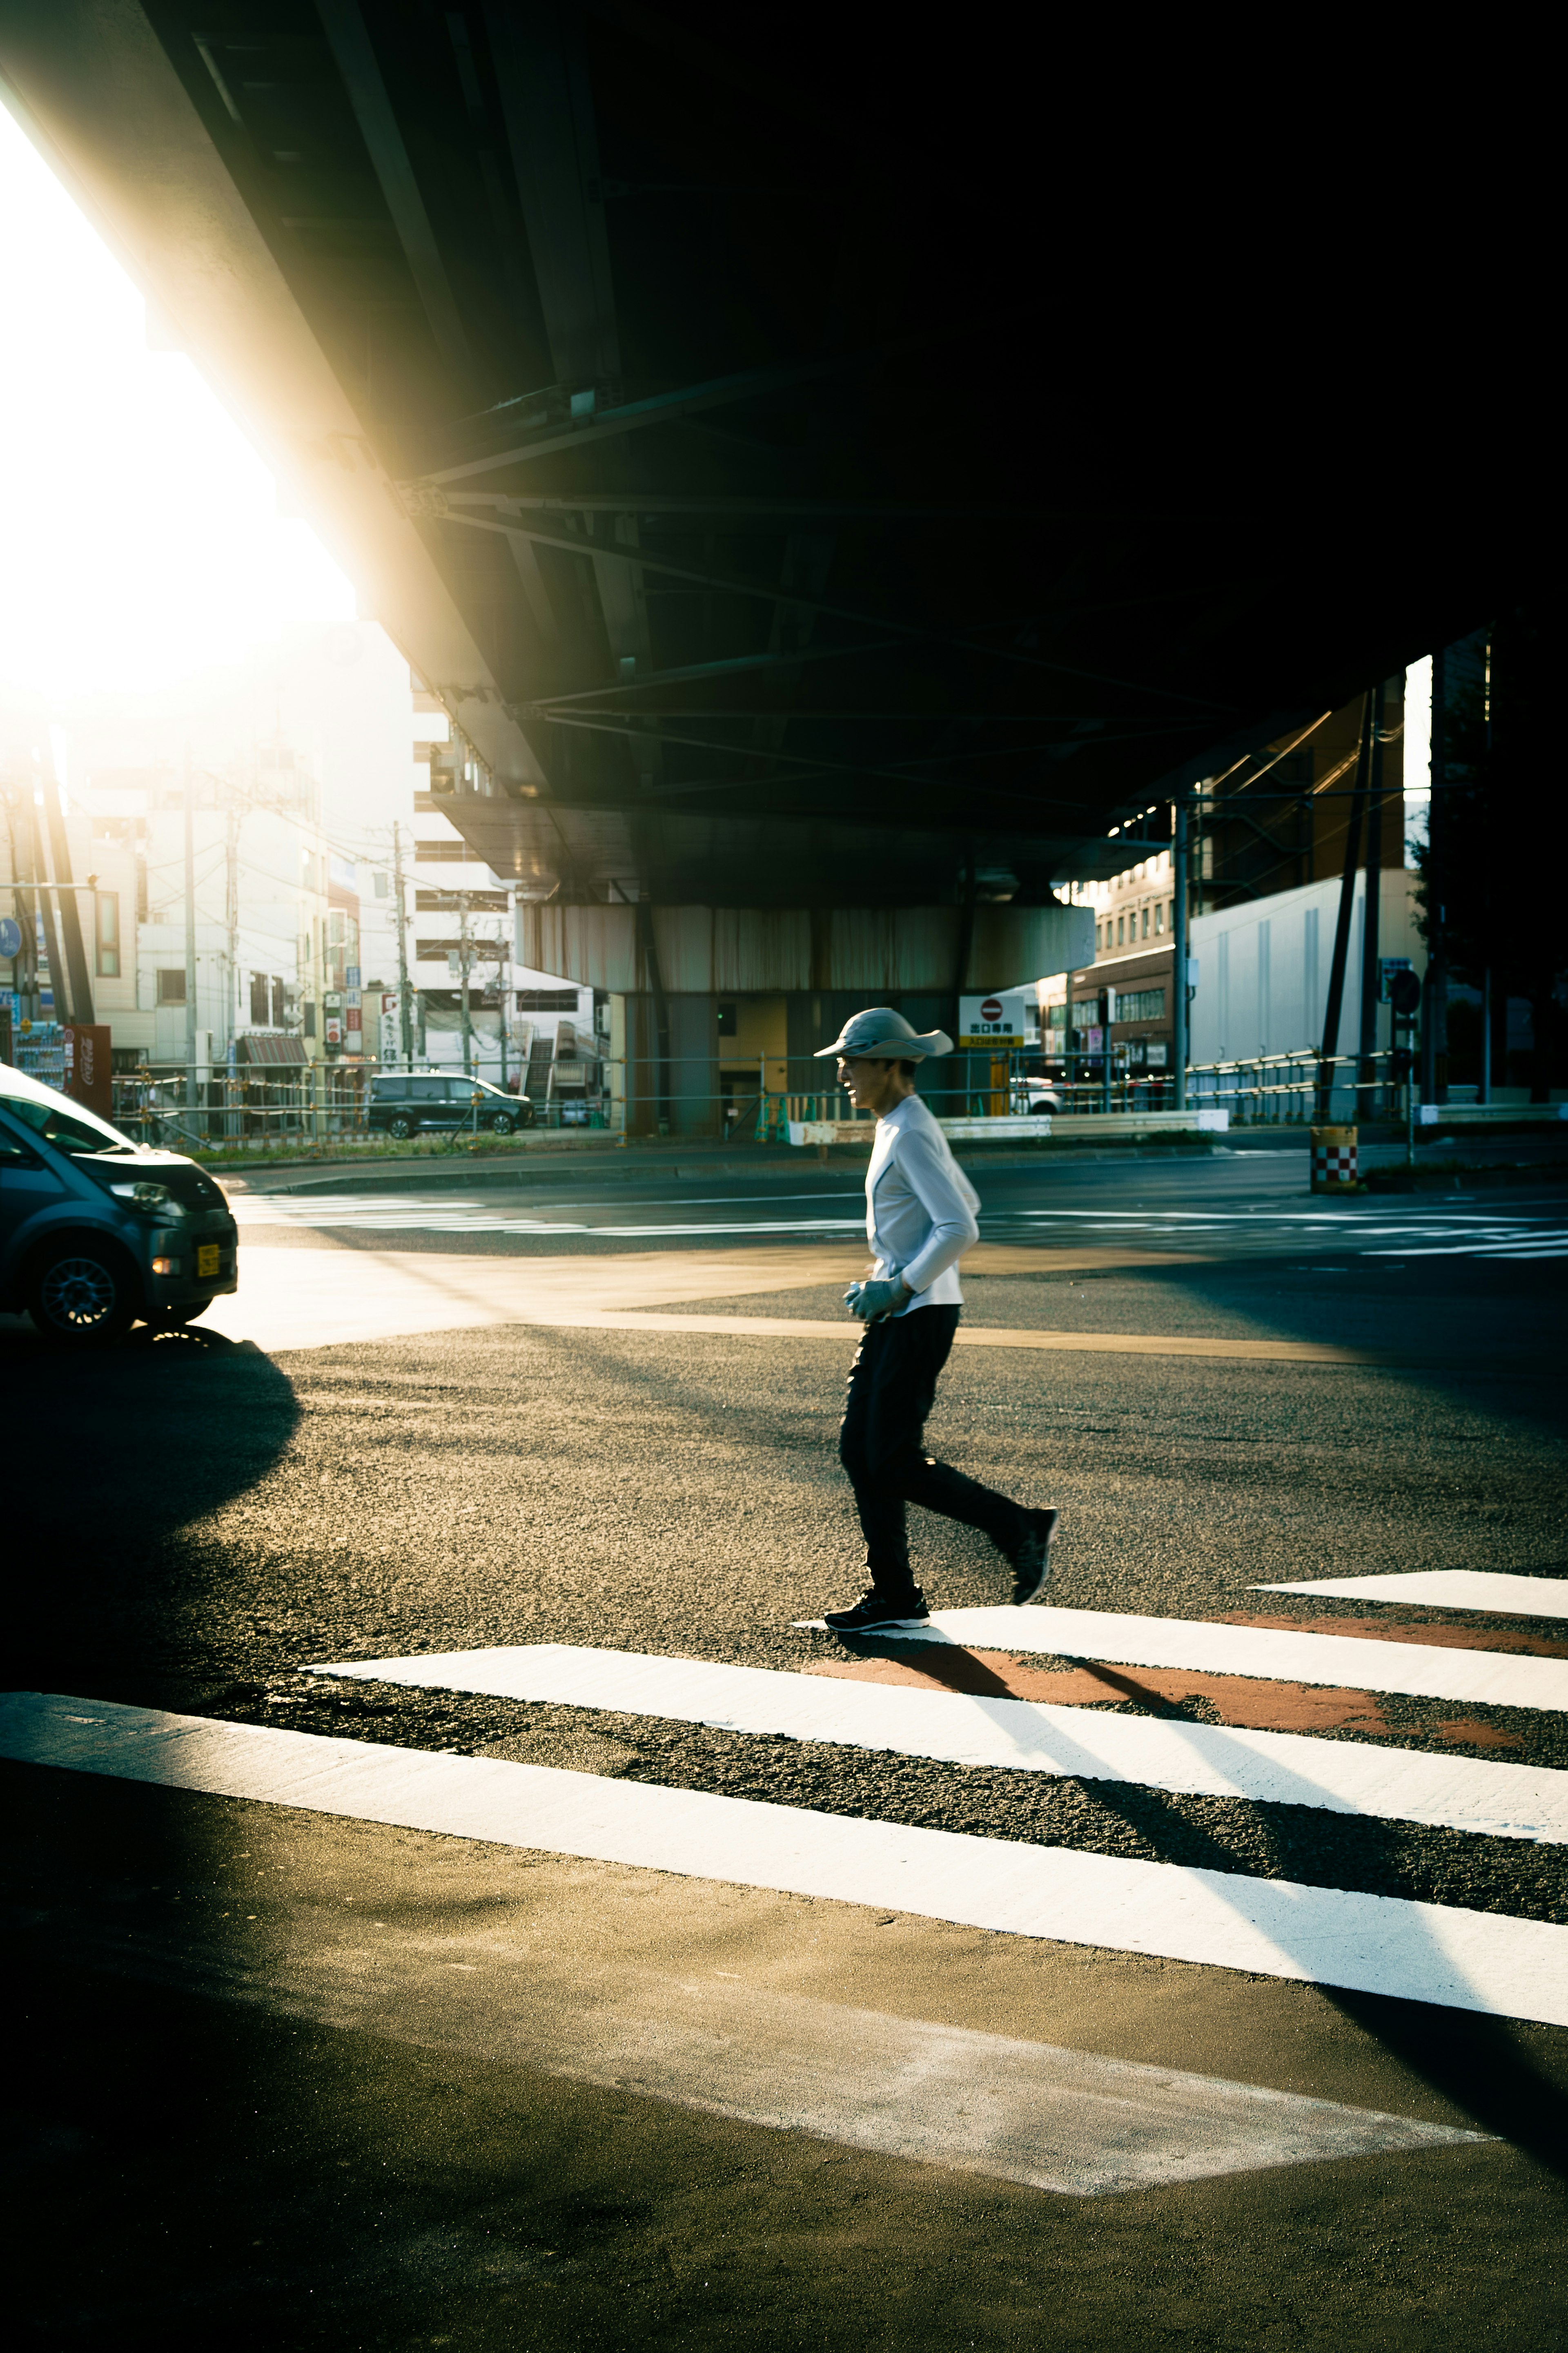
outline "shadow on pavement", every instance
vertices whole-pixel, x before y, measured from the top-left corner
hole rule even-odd
[[[258,1350],[197,1329],[155,1336],[141,1327],[118,1346],[73,1354],[41,1345],[26,1319],[0,1317],[0,1383],[7,1392],[8,1527],[12,1556],[29,1569],[13,1579],[2,1671],[5,1688],[45,1689],[179,1707],[211,1689],[201,1662],[199,1633],[187,1639],[188,1614],[210,1582],[210,1568],[174,1538],[181,1529],[259,1482],[279,1461],[300,1418],[290,1380]]]
[[[1563,2083],[1539,2066],[1526,2044],[1532,2032],[1550,2033],[1508,2019],[1357,1993],[1322,1985],[1322,1997],[1443,2096],[1471,2116],[1477,2127],[1503,2138],[1558,2177],[1568,2179],[1568,2108]]]

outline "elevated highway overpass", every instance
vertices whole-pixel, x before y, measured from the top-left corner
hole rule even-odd
[[[1052,884],[1125,867],[1130,821],[1477,621],[1517,583],[1511,524],[1532,458],[1525,414],[1470,471],[1479,386],[1521,367],[1510,301],[1493,303],[1486,354],[1462,337],[1435,359],[1421,324],[1469,238],[1462,185],[1440,255],[1392,183],[1386,144],[1369,171],[1302,90],[1237,143],[1237,110],[1172,58],[1118,55],[1113,37],[900,29],[882,13],[539,1],[11,0],[0,34],[6,100],[110,237],[169,328],[220,390],[460,730],[468,750],[447,807],[473,849],[542,906],[537,949],[584,979],[636,983],[656,940],[641,907],[775,912],[784,922],[733,926],[757,969],[668,933],[691,987],[991,987],[1087,958],[1086,924],[1057,905]],[[896,954],[876,913],[926,909]]]

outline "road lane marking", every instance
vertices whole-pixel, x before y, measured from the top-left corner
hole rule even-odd
[[[1493,1914],[839,1816],[494,1759],[450,1756],[45,1694],[12,1694],[0,1702],[0,1755],[24,1762],[373,1820],[443,1834],[845,1902],[1069,1944],[1139,1953],[1568,2026],[1568,1928]]]
[[[376,1231],[484,1232],[529,1238],[575,1235],[617,1239],[788,1234],[829,1236],[864,1230],[864,1217],[815,1212],[815,1203],[850,1195],[787,1196],[750,1204],[700,1197],[665,1203],[607,1201],[591,1206],[540,1202],[531,1215],[520,1205],[446,1194],[349,1192],[283,1194],[237,1192],[231,1204],[241,1226]],[[1036,1209],[1002,1204],[980,1211],[982,1230],[1044,1236],[1051,1230],[1143,1240],[1142,1262],[1172,1262],[1172,1245],[1207,1240],[1251,1252],[1293,1248],[1315,1239],[1358,1247],[1368,1256],[1558,1256],[1568,1247],[1559,1213],[1501,1217],[1473,1212],[1391,1219],[1385,1211],[1121,1211]],[[753,1208],[788,1208],[795,1200],[814,1207],[792,1218],[761,1218],[748,1213]],[[702,1207],[730,1208],[730,1218],[699,1221],[675,1214]],[[639,1221],[628,1220],[626,1212],[641,1208],[656,1213]],[[575,1208],[576,1215],[549,1213]]]
[[[1016,2182],[1058,2196],[1100,2197],[1283,2166],[1493,2142],[1489,2135],[1253,2085],[798,1994],[693,1961],[676,1976],[610,1947],[557,1946],[540,1934],[536,1891],[524,1926],[504,1903],[483,1924],[373,1923],[379,1934],[304,1902],[271,1905],[263,1951],[200,1924],[200,1887],[191,1887],[195,1919],[139,1917],[128,1938],[123,1885],[85,1894],[77,1884],[69,1905],[50,1907],[47,1952],[65,1966],[129,1973],[212,2000],[245,2002],[418,2048],[454,2051],[854,2148]]]
[[[1259,1730],[1309,1734],[1346,1729],[1375,1737],[1396,1737],[1379,1697],[1367,1692],[1176,1670],[1136,1668],[1089,1662],[1060,1668],[1022,1662],[999,1651],[968,1650],[951,1645],[901,1645],[899,1655],[858,1642],[845,1658],[816,1659],[805,1672],[821,1676],[1100,1709],[1128,1701],[1165,1713],[1173,1704],[1208,1703],[1220,1725]],[[1488,1725],[1490,1746],[1520,1746],[1520,1736],[1498,1733]],[[1452,1739],[1452,1725],[1445,1721],[1441,1736]]]
[[[1475,1704],[1547,1710],[1568,1709],[1568,1661],[1333,1636],[1034,1605],[1021,1609],[1005,1606],[937,1611],[920,1627],[884,1630],[879,1639],[943,1642],[1016,1652],[1037,1651],[1153,1667],[1187,1668]],[[798,1622],[821,1630],[822,1620]]]
[[[864,1252],[797,1247],[752,1250],[647,1253],[548,1260],[356,1250],[246,1249],[239,1292],[216,1299],[200,1325],[270,1352],[504,1324],[569,1330],[681,1332],[831,1343],[849,1356],[860,1329],[847,1314],[834,1320],[681,1313],[663,1303],[767,1293],[847,1281],[865,1266]],[[1381,1364],[1383,1355],[1289,1339],[1040,1331],[961,1324],[959,1345],[1352,1366]],[[992,1248],[977,1272],[1028,1271],[1063,1271],[1058,1254]]]
[[[1568,1620],[1568,1579],[1468,1570],[1432,1570],[1258,1585],[1249,1589],[1260,1592],[1289,1592],[1369,1601],[1400,1602]]]
[[[1458,1626],[1448,1622],[1425,1623],[1363,1617],[1349,1618],[1325,1617],[1310,1619],[1258,1612],[1226,1612],[1223,1622],[1269,1629],[1499,1652],[1512,1651],[1555,1658],[1568,1657],[1568,1641],[1514,1628]]]
[[[1568,1842],[1568,1772],[1281,1733],[1131,1716],[1005,1697],[910,1689],[774,1670],[563,1645],[543,1644],[319,1665],[317,1674],[594,1708],[982,1767],[1128,1783],[1184,1794],[1221,1796],[1555,1843]]]

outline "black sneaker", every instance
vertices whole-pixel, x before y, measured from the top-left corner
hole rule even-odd
[[[866,1592],[859,1602],[851,1608],[825,1613],[825,1623],[829,1630],[838,1634],[868,1634],[928,1624],[930,1614],[921,1588],[914,1588],[912,1599],[901,1602],[890,1600],[872,1588]]]
[[[1059,1515],[1056,1508],[1026,1511],[1026,1529],[1019,1544],[1010,1556],[1015,1577],[1013,1602],[1018,1607],[1037,1599],[1049,1578],[1050,1551]]]

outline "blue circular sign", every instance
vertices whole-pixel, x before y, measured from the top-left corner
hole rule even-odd
[[[21,926],[13,917],[0,918],[0,957],[14,958],[21,950],[24,935]]]

